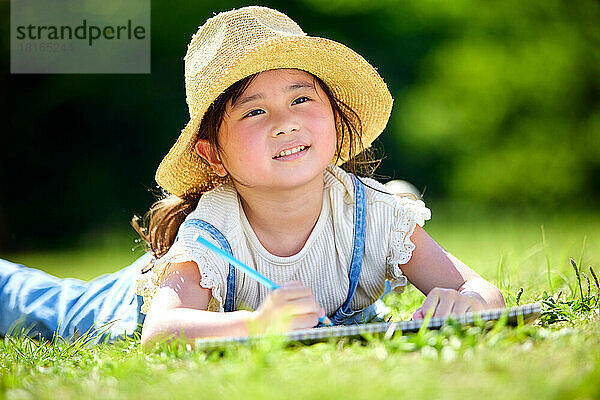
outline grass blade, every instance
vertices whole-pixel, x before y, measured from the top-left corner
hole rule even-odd
[[[584,235],[584,237],[581,251],[580,256],[578,261],[578,265],[581,266],[583,262],[583,257],[586,244],[587,236],[588,235]]]
[[[542,239],[542,241],[545,252],[547,268],[547,275],[551,294],[555,293],[554,292],[552,281],[551,272],[551,264],[550,251],[547,245],[545,232],[544,227],[544,225],[541,225]]]
[[[518,307],[520,300],[521,296],[523,292],[523,288],[521,287],[518,292],[516,296],[516,304]]]
[[[578,267],[574,259],[572,258],[569,259],[572,266],[575,271],[578,283],[580,290],[581,301],[583,302],[583,294],[581,282],[581,279]]]
[[[586,297],[590,297],[591,293],[591,284],[589,278],[585,273],[586,272],[581,271],[581,273],[584,277],[586,279],[587,285],[587,293]]]
[[[497,269],[497,275],[498,287],[501,291],[504,287],[503,276],[503,264],[504,256],[505,255],[501,254],[498,262]]]
[[[589,269],[591,273],[595,283],[598,290],[598,294],[600,295],[600,285],[597,277],[594,270],[592,268],[590,264]]]

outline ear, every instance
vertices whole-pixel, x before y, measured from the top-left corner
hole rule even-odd
[[[333,113],[334,117],[334,122],[336,127],[341,124],[342,120],[340,115],[339,115],[338,111],[332,108]]]
[[[220,158],[215,149],[210,144],[207,139],[199,139],[195,146],[195,150],[198,155],[208,162],[212,169],[214,173],[222,177],[224,177],[228,174]]]

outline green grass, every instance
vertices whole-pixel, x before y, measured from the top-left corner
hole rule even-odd
[[[41,269],[55,276],[75,278],[86,280],[90,280],[102,274],[116,271],[130,264],[143,253],[139,244],[135,243],[136,233],[130,228],[125,223],[121,230],[106,232],[91,232],[84,234],[78,242],[69,247],[58,250],[44,251],[34,251],[23,253],[1,254],[0,257],[16,263],[21,263],[27,266]]]
[[[23,336],[7,337],[0,345],[0,398],[20,399],[39,398],[231,398],[392,398],[401,396],[418,399],[437,397],[452,399],[483,398],[600,399],[600,322],[597,286],[588,266],[600,273],[600,215],[512,216],[485,215],[475,210],[460,218],[450,210],[434,210],[434,218],[425,228],[444,246],[501,289],[509,306],[539,301],[543,306],[543,317],[534,324],[508,328],[502,325],[463,327],[451,324],[439,331],[423,331],[418,334],[397,336],[390,340],[372,339],[362,342],[339,341],[306,346],[287,346],[275,339],[250,346],[232,346],[221,353],[190,350],[175,343],[159,345],[149,355],[141,352],[138,339],[128,339],[108,345],[84,345],[84,338],[72,344],[59,339],[43,344]],[[35,266],[44,265],[50,273],[87,279],[126,265],[136,257],[129,242],[121,237],[67,252],[9,255],[3,257]],[[408,319],[425,297],[410,285],[404,294],[386,297],[396,319]]]

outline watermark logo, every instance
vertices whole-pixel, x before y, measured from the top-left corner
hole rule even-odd
[[[11,73],[150,73],[150,0],[52,0],[11,0]]]

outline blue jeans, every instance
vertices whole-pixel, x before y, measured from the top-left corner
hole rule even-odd
[[[140,311],[143,299],[136,292],[136,279],[141,270],[151,260],[151,254],[146,254],[129,266],[114,273],[103,275],[88,282],[70,278],[58,278],[41,271],[0,259],[0,335],[5,335],[20,326],[30,329],[28,335],[32,337],[41,336],[50,340],[55,333],[64,338],[73,339],[88,332],[99,331],[89,340],[93,342],[112,341],[124,335],[132,335],[143,322],[144,316]]]

